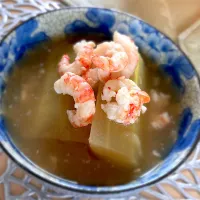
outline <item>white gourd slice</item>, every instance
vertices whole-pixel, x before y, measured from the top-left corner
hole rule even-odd
[[[139,136],[140,134],[140,123],[136,123],[132,125],[126,126],[119,124],[109,120],[104,112],[101,108],[101,102],[102,104],[101,96],[103,85],[99,86],[97,101],[96,104],[96,112],[92,124],[89,141],[90,147],[93,152],[99,157],[109,160],[115,164],[125,167],[130,168],[136,167],[139,163],[142,156],[142,150]],[[132,78],[130,78],[138,84],[144,72],[144,65],[141,58],[140,61]],[[139,85],[141,86],[141,82]]]

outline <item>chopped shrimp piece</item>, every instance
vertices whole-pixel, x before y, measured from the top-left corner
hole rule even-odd
[[[65,68],[69,68],[68,67],[70,63],[70,61],[69,63],[70,59],[68,55],[66,54],[64,54],[61,59],[59,63],[58,64],[58,71],[60,75],[63,75],[65,72]]]
[[[88,48],[94,49],[93,48],[97,45],[92,41],[81,40],[81,41],[76,43],[73,48],[74,48],[75,53],[77,53],[77,54],[81,52],[85,47]]]
[[[131,40],[128,36],[118,33],[120,32],[115,31],[114,34],[113,38],[114,42],[120,44],[124,49],[128,57],[128,63],[122,71],[119,72],[121,73],[114,75],[119,77],[121,76],[125,76],[126,78],[130,78],[132,74],[133,74],[136,67],[138,63],[139,59],[138,47],[135,44],[133,40]]]
[[[94,92],[90,85],[81,77],[70,72],[66,72],[61,78],[54,83],[54,88],[57,94],[67,94],[73,97],[75,102],[75,106],[76,110],[68,110],[67,113],[69,120],[74,127],[81,127],[86,126],[89,124],[91,124],[93,116],[95,112],[95,99]]]
[[[110,80],[105,84],[103,89],[102,100],[104,100],[108,103],[102,104],[101,107],[106,114],[109,119],[114,121],[118,123],[121,123],[125,125],[133,124],[137,120],[140,115],[141,112],[146,112],[146,108],[142,104],[147,103],[151,100],[148,94],[140,89],[132,80],[123,78],[122,76],[122,78],[115,80]]]
[[[167,126],[171,121],[171,119],[168,113],[169,112],[165,112],[161,114],[151,123],[151,124],[154,129],[161,129]]]
[[[91,85],[92,88],[94,88],[94,87],[99,80],[98,73],[98,69],[96,68],[92,68],[88,70],[81,76]]]
[[[66,72],[71,72],[77,75],[82,76],[93,88],[98,81],[99,81],[98,75],[98,71],[95,67],[94,69],[92,63],[93,50],[95,46],[96,46],[94,42],[82,40],[83,41],[77,42],[74,46],[74,50],[76,54],[77,52],[77,56],[74,62],[70,64],[69,61],[69,56],[64,54],[59,64],[58,65],[58,70],[60,75],[62,75]]]
[[[120,77],[125,76],[125,78],[130,78],[134,71],[139,61],[139,55],[137,46],[134,43],[128,36],[115,32],[113,38],[114,42],[105,42],[101,44],[97,45],[96,49],[94,51],[95,56],[92,57],[92,61],[95,66],[102,70],[98,70],[99,77],[100,81],[105,82],[111,79],[116,79]]]
[[[85,68],[85,69],[89,69],[91,67],[92,61],[93,52],[94,48],[97,45],[94,42],[90,41],[86,42],[88,41],[83,40],[79,42],[74,45],[74,50],[76,54],[77,52],[77,56],[75,60],[81,63]]]
[[[66,72],[70,72],[74,73],[78,75],[81,75],[85,70],[85,69],[80,62],[78,62],[74,61],[74,62],[70,64],[69,60],[70,60],[69,56],[66,54],[64,55],[63,55],[58,65],[58,71],[61,76]]]
[[[124,49],[121,45],[114,42],[104,42],[100,44],[99,44],[94,51],[94,55],[95,54],[92,58],[92,61],[95,66],[105,71],[112,72],[117,72],[122,70],[127,66],[128,62],[128,57]]]
[[[161,82],[161,78],[159,77],[154,77],[152,81],[153,81],[153,86],[158,86],[160,83]]]
[[[58,65],[58,71],[60,75],[62,75],[66,72],[70,72],[74,73],[78,75],[82,75],[84,73],[90,68],[92,63],[91,58],[93,55],[93,48],[95,47],[95,43],[90,41],[88,42],[87,42],[84,40],[82,40],[74,45],[74,50],[77,55],[74,62],[70,64],[69,59],[69,57],[66,53],[61,59],[61,60]]]
[[[161,92],[157,92],[157,91],[153,89],[150,91],[150,95],[152,100],[157,106],[157,108],[163,108],[169,105],[170,95],[165,94]]]
[[[161,155],[157,150],[153,150],[152,153],[154,156],[160,158],[161,156]]]
[[[109,80],[112,79],[111,74],[110,72],[102,70],[103,69],[98,69],[98,77],[101,82],[105,83]]]

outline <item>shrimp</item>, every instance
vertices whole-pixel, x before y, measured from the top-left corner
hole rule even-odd
[[[81,63],[85,68],[85,69],[89,69],[91,67],[92,61],[93,52],[94,48],[97,45],[94,42],[90,41],[86,42],[88,41],[83,40],[79,42],[74,45],[74,50],[76,54],[77,52],[77,56],[75,60]]]
[[[165,127],[171,123],[171,117],[170,117],[168,112],[164,112],[162,113],[156,117],[154,121],[151,123],[151,125],[153,128],[159,130],[157,129],[161,129]]]
[[[69,120],[74,127],[81,127],[86,126],[91,123],[95,112],[95,98],[93,89],[91,87],[82,77],[70,72],[66,72],[61,78],[54,83],[54,88],[57,94],[67,94],[73,97],[75,102],[75,106],[76,110],[67,110],[67,113]]]
[[[113,42],[104,42],[100,44],[99,44],[94,51],[94,56],[92,57],[92,61],[95,66],[105,71],[112,72],[117,72],[122,70],[127,66],[128,62],[128,57],[124,49],[120,44]]]
[[[77,42],[74,46],[74,50],[76,54],[77,52],[77,57],[76,57],[74,62],[70,64],[69,61],[69,57],[68,55],[64,55],[58,65],[58,70],[60,75],[62,75],[66,72],[71,72],[77,75],[82,76],[93,88],[99,80],[98,76],[98,72],[96,68],[94,68],[92,62],[93,50],[95,46],[95,43],[90,41],[88,42],[84,41],[86,40],[81,40],[83,41]]]
[[[61,59],[58,65],[58,71],[61,77],[65,72],[70,72],[74,73],[78,75],[81,75],[85,69],[84,68],[81,64],[81,63],[74,61],[74,62],[70,64],[69,60],[70,60],[69,56],[66,54],[64,54]]]
[[[98,69],[96,68],[92,68],[88,70],[81,76],[90,84],[90,85],[93,89],[94,88],[96,84],[99,80],[98,73]]]
[[[97,46],[93,53],[97,55],[92,57],[92,61],[94,64],[99,70],[98,69],[98,74],[100,81],[105,82],[112,79],[116,79],[120,77],[130,78],[134,71],[139,61],[139,56],[138,49],[134,43],[128,36],[115,32],[113,38],[114,42],[105,42]]]
[[[112,79],[111,72],[102,70],[103,69],[98,69],[98,77],[101,82],[105,83],[109,80]]]
[[[133,40],[131,40],[128,36],[118,33],[120,32],[115,31],[114,34],[113,38],[114,42],[120,44],[124,49],[128,57],[128,63],[123,70],[116,74],[115,73],[115,77],[125,76],[126,78],[130,78],[132,74],[133,74],[136,67],[138,63],[139,59],[138,47],[135,45]]]
[[[66,72],[71,72],[81,76],[83,74],[91,67],[92,62],[91,58],[93,55],[93,50],[95,46],[95,43],[90,41],[86,42],[87,41],[83,40],[79,42],[77,42],[74,46],[74,50],[77,55],[74,62],[70,64],[69,60],[69,56],[66,54],[62,56],[61,60],[58,65],[58,71],[60,75],[62,75]]]
[[[102,97],[101,95],[102,100],[106,101],[108,103],[104,104],[100,104],[103,111],[107,114],[108,119],[112,120],[118,123],[121,123],[125,125],[133,124],[137,120],[140,115],[141,111],[142,113],[146,111],[146,107],[143,106],[144,103],[148,103],[150,100],[150,98],[148,94],[140,89],[133,81],[124,77],[121,77],[121,78],[113,80],[109,80],[109,81],[105,83],[103,90]]]

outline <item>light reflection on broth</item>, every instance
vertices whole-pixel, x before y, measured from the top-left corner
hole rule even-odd
[[[53,83],[58,79],[57,64],[62,55],[67,52],[71,56],[73,56],[72,47],[73,40],[69,43],[63,40],[54,42],[43,44],[27,54],[21,61],[16,64],[15,69],[9,79],[6,92],[4,96],[4,107],[7,126],[12,138],[18,147],[34,162],[48,171],[64,178],[76,181],[83,184],[96,185],[114,185],[126,183],[136,178],[143,173],[160,162],[170,149],[176,138],[176,127],[178,119],[179,107],[175,97],[174,92],[170,85],[170,81],[163,78],[151,65],[150,61],[145,60],[146,66],[146,79],[140,81],[146,81],[145,88],[140,88],[150,94],[152,89],[166,94],[170,94],[170,105],[164,108],[156,103],[152,101],[147,105],[148,110],[140,119],[141,133],[138,134],[142,144],[143,157],[141,162],[139,168],[131,170],[119,168],[110,162],[99,159],[90,151],[88,144],[88,139],[90,131],[90,126],[76,129],[71,126],[66,115],[66,109],[72,109],[74,103],[72,97],[62,95],[58,95],[54,92]],[[160,112],[168,112],[171,117],[171,121],[170,125],[160,130],[156,130],[151,126],[152,122]]]

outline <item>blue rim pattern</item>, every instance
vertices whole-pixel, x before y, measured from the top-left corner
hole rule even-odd
[[[53,28],[47,23],[45,28],[46,21],[51,20],[57,14],[62,15],[67,18],[64,20],[60,19],[63,27],[58,34],[62,35],[87,33],[100,33],[110,37],[115,30],[117,30],[122,33],[129,35],[139,47],[140,51],[146,56],[153,60],[167,76],[171,77],[173,83],[183,100],[186,95],[190,94],[191,86],[198,94],[199,90],[199,79],[197,74],[191,63],[181,51],[172,41],[150,25],[137,18],[127,14],[106,9],[90,8],[68,8],[47,13],[31,19],[19,26],[4,39],[0,46],[0,92],[2,94],[6,87],[6,80],[12,70],[12,65],[24,55],[28,50],[33,48],[39,43],[53,39],[54,35],[49,34],[49,29]],[[153,169],[135,181],[123,185],[111,187],[105,187],[85,186],[59,178],[44,171],[30,161],[18,150],[9,137],[4,122],[4,116],[0,114],[0,142],[4,150],[21,166],[26,170],[35,175],[39,178],[51,183],[76,191],[88,193],[113,193],[122,192],[142,187],[158,180],[170,173],[186,159],[191,152],[197,142],[199,137],[200,121],[198,113],[194,112],[198,105],[200,98],[195,96],[197,99],[184,103],[178,133],[178,139],[171,151],[164,161]],[[70,17],[74,19],[72,21]]]

